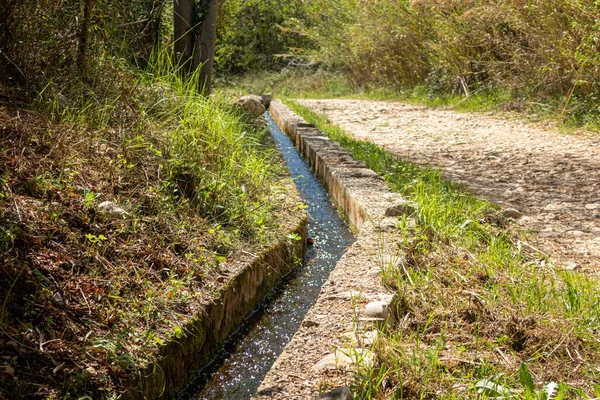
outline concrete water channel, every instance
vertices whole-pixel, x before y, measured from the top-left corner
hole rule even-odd
[[[265,116],[270,132],[290,171],[301,197],[305,201],[309,218],[308,235],[313,243],[309,248],[302,264],[296,272],[279,284],[263,303],[259,305],[234,334],[230,336],[213,361],[201,371],[180,396],[181,400],[194,399],[249,399],[256,391],[274,362],[300,326],[305,315],[315,302],[323,285],[345,251],[356,240],[347,224],[339,215],[327,191],[312,173],[308,165],[267,111]]]

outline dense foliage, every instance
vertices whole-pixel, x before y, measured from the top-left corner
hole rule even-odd
[[[577,98],[582,109],[571,109],[575,114],[593,109],[597,110],[600,92],[600,3],[596,0],[485,1],[481,0],[391,0],[373,1],[351,0],[317,0],[312,3],[310,37],[318,43],[319,51],[314,54],[317,59],[347,71],[357,84],[377,81],[403,88],[419,85],[426,86],[432,95],[451,92],[469,95],[478,90],[500,87],[507,88],[522,95],[537,97],[559,97],[563,99],[560,111],[564,112],[570,102]]]
[[[311,49],[311,43],[305,35],[297,28],[301,25],[305,26],[308,19],[306,7],[302,1],[252,0],[225,0],[220,3],[216,61],[218,70],[224,72],[235,73],[265,69],[278,69],[296,61],[299,50]]]
[[[164,0],[144,0],[130,1],[118,0],[109,2],[69,0],[54,0],[34,1],[6,0],[0,7],[0,49],[2,53],[0,65],[4,83],[15,84],[39,91],[51,81],[60,82],[62,86],[83,74],[88,82],[101,84],[96,74],[109,65],[111,60],[122,58],[132,63],[147,61],[153,47],[159,41],[159,27]],[[86,58],[85,71],[78,71],[78,58],[82,48],[81,37],[86,3],[91,9],[84,50]]]

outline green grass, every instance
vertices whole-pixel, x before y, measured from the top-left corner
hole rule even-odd
[[[398,292],[400,323],[375,345],[382,368],[360,373],[353,384],[358,397],[366,399],[389,398],[492,398],[490,393],[478,393],[486,379],[509,388],[517,399],[534,399],[520,381],[520,364],[525,363],[531,372],[538,391],[549,382],[561,382],[567,396],[591,395],[600,376],[596,368],[600,355],[600,343],[596,337],[600,324],[600,283],[596,277],[562,269],[528,246],[525,239],[511,230],[509,221],[504,220],[494,205],[478,199],[456,184],[444,180],[439,172],[401,160],[372,143],[356,140],[321,116],[298,104],[287,101],[293,110],[352,153],[354,157],[384,177],[391,190],[398,192],[418,205],[417,214],[398,220],[399,231],[395,242],[386,241],[387,252],[397,253],[401,260],[398,267],[382,265],[384,283]]]
[[[0,397],[21,398],[41,388],[61,399],[91,393],[96,399],[119,393],[129,377],[156,357],[158,347],[181,334],[187,321],[196,315],[199,302],[215,296],[218,276],[228,276],[227,264],[236,260],[242,250],[259,251],[281,237],[284,221],[293,217],[298,208],[288,190],[292,185],[265,130],[252,126],[252,120],[231,109],[230,103],[214,101],[196,94],[196,74],[186,81],[180,78],[166,53],[160,53],[145,71],[132,71],[116,63],[99,72],[96,84],[60,88],[49,83],[28,110],[0,108],[0,121],[10,129],[0,140],[0,256],[3,266],[0,272],[0,332],[28,350],[12,363],[18,377],[0,390]],[[104,217],[98,205],[109,200],[127,212],[119,217]],[[59,379],[36,375],[42,367],[52,370],[62,363]],[[62,338],[45,345],[53,358],[38,349],[40,338]],[[17,166],[12,155],[17,147],[22,155]],[[93,373],[85,369],[94,364]]]
[[[540,99],[531,94],[521,93],[500,87],[492,87],[475,91],[467,97],[461,92],[453,94],[435,90],[425,85],[405,88],[401,88],[382,82],[366,82],[360,85],[352,81],[348,75],[340,72],[318,70],[284,70],[280,72],[252,72],[238,76],[221,76],[216,82],[220,92],[232,97],[239,96],[244,94],[271,93],[276,97],[287,98],[306,98],[313,99],[336,98],[400,101],[433,107],[441,107],[463,112],[487,112],[508,113],[514,117],[537,121],[548,121],[555,122],[568,133],[578,129],[594,132],[600,131],[600,120],[596,111],[588,106],[585,99],[573,98],[569,101],[571,111],[567,114],[561,113],[564,98],[548,98]]]

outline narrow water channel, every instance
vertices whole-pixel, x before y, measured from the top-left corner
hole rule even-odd
[[[255,310],[234,335],[230,337],[215,359],[199,373],[197,377],[180,396],[181,400],[198,399],[218,399],[239,400],[248,399],[254,394],[274,362],[298,329],[306,313],[315,302],[322,286],[348,246],[353,243],[354,238],[347,225],[337,212],[330,199],[326,190],[311,172],[308,166],[288,138],[267,113],[265,117],[271,134],[289,169],[302,199],[306,202],[309,219],[308,228],[308,235],[315,242],[309,248],[303,264],[295,274],[280,284],[269,298]]]

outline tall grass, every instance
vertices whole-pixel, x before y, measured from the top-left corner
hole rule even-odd
[[[198,302],[213,297],[221,276],[227,276],[228,263],[247,249],[259,250],[282,234],[281,227],[295,200],[285,194],[290,181],[280,174],[282,167],[265,132],[229,105],[196,94],[198,74],[182,80],[166,52],[156,54],[145,71],[129,69],[124,62],[112,59],[95,75],[96,83],[73,81],[69,86],[48,85],[27,108],[0,107],[0,120],[12,129],[0,137],[0,273],[0,294],[0,329],[28,348],[28,356],[12,360],[18,378],[0,388],[0,397],[19,398],[44,390],[53,398],[70,398],[68,393],[102,398],[119,393],[129,377],[157,356],[156,350],[167,340],[181,336],[184,323],[197,314]],[[27,334],[34,329],[43,337],[61,337],[60,343],[51,340],[45,349],[31,344],[39,338]],[[56,368],[55,360],[62,360],[59,375],[39,374],[40,368]],[[101,205],[105,201],[119,207],[118,215],[106,215]],[[21,155],[18,168],[14,164],[16,148]],[[95,365],[93,372],[85,372],[89,365]],[[8,348],[1,341],[0,352]]]
[[[479,0],[413,0],[365,2],[353,0],[317,1],[312,3],[312,22],[307,30],[320,49],[312,55],[330,67],[342,68],[350,74],[356,84],[362,85],[374,82],[391,85],[404,90],[418,86],[425,86],[431,96],[454,94],[469,96],[484,90],[500,88],[513,92],[516,98],[529,100],[542,98],[554,103],[556,116],[585,119],[597,117],[600,98],[600,80],[598,38],[600,4],[594,0],[487,1]]]
[[[397,291],[399,319],[397,327],[388,332],[382,332],[382,339],[374,345],[382,367],[371,371],[359,371],[354,387],[357,397],[366,399],[389,398],[493,398],[493,393],[484,386],[503,387],[515,399],[542,398],[543,388],[529,397],[532,386],[522,387],[522,379],[528,366],[533,376],[531,385],[540,388],[550,382],[562,382],[566,395],[586,399],[585,393],[592,393],[599,376],[596,366],[600,356],[600,341],[596,338],[600,324],[600,283],[596,277],[562,269],[528,247],[522,238],[513,233],[493,205],[478,199],[454,184],[443,180],[438,171],[422,168],[402,160],[371,143],[354,139],[319,115],[298,104],[290,103],[291,108],[384,177],[391,190],[399,192],[419,205],[412,224],[405,217],[398,221],[398,238],[385,240],[386,253],[398,253],[398,262],[381,265],[384,284]]]

